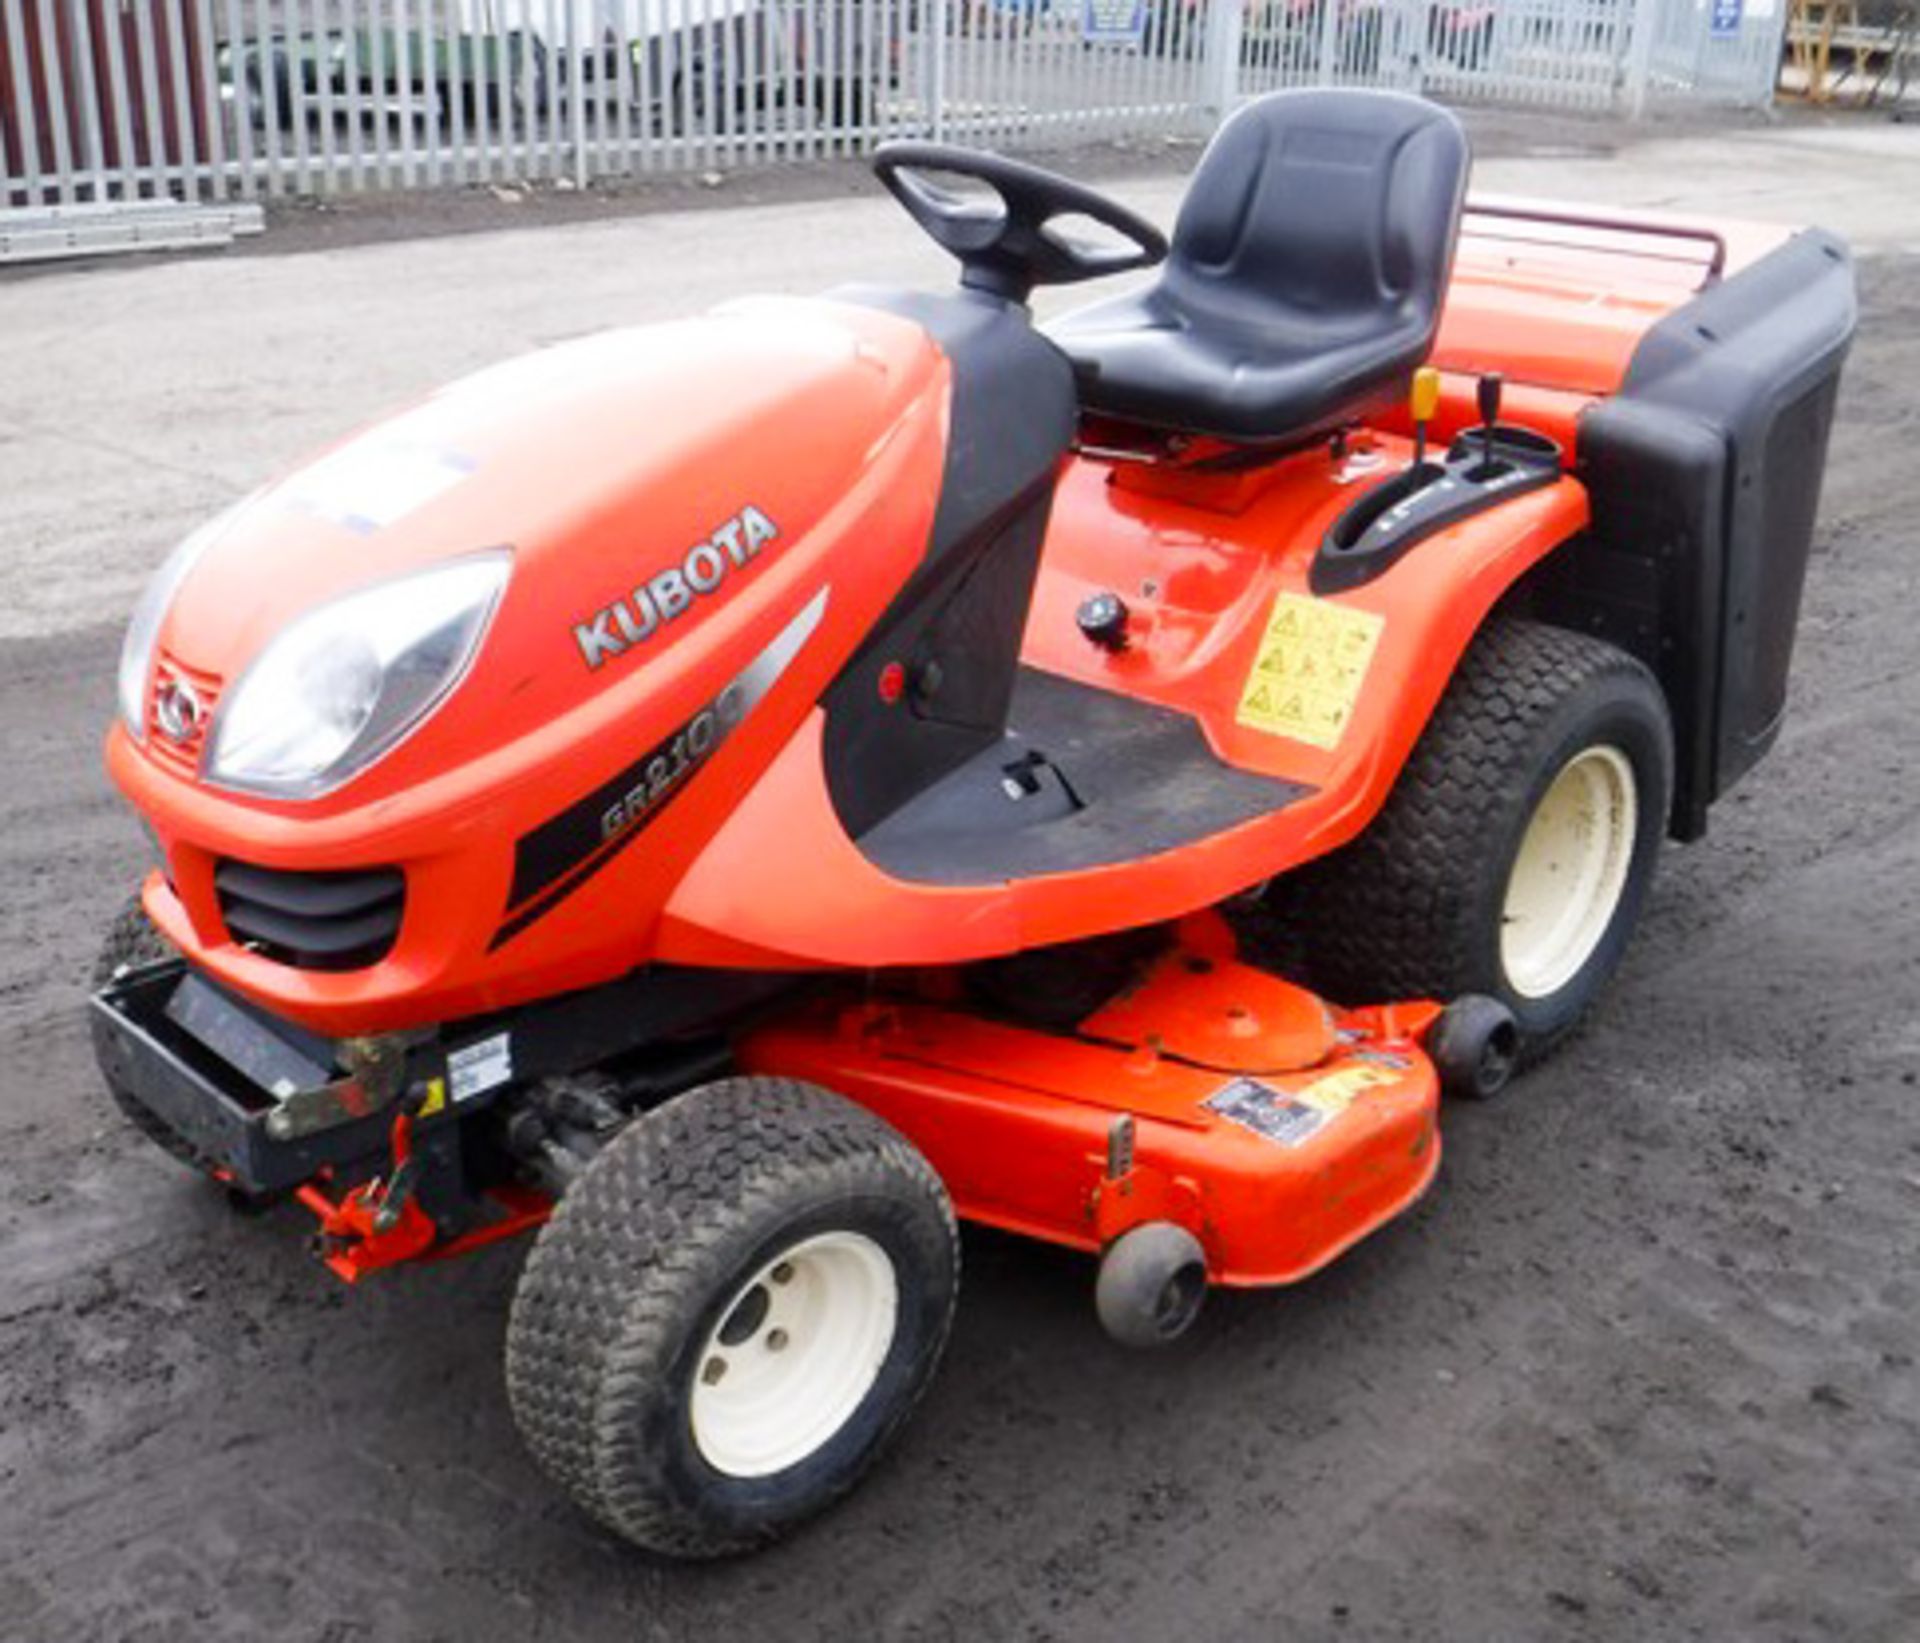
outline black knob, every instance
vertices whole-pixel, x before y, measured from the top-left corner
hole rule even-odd
[[[1481,420],[1482,459],[1477,477],[1484,481],[1494,477],[1496,469],[1495,446],[1495,433],[1502,395],[1503,379],[1499,373],[1486,373],[1480,377],[1477,386],[1477,405]]]
[[[1076,614],[1077,626],[1088,641],[1110,652],[1120,652],[1127,644],[1128,607],[1118,595],[1108,590],[1090,596],[1081,603]]]
[[[1485,373],[1479,379],[1477,385],[1477,406],[1480,419],[1483,425],[1491,428],[1498,420],[1504,384],[1501,373]]]

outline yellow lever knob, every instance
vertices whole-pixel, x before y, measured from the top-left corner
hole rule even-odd
[[[1430,421],[1437,411],[1441,389],[1440,373],[1433,367],[1421,367],[1414,373],[1410,396],[1410,407],[1413,420],[1422,423]]]

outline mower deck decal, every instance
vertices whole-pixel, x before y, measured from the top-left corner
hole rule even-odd
[[[1404,1072],[1375,1062],[1357,1061],[1315,1076],[1309,1083],[1290,1089],[1291,1098],[1318,1109],[1331,1117],[1345,1110],[1353,1101],[1367,1090],[1397,1083]]]
[[[1243,1077],[1231,1080],[1212,1093],[1201,1105],[1222,1117],[1274,1143],[1291,1148],[1302,1144],[1328,1123],[1334,1114],[1253,1078]]]
[[[1331,751],[1337,747],[1350,720],[1385,621],[1380,615],[1284,591],[1277,596],[1245,684],[1236,716],[1240,724]]]
[[[823,587],[749,665],[685,722],[623,770],[517,840],[507,916],[490,940],[494,951],[554,907],[625,849],[686,785],[775,684],[821,622],[829,592]]]
[[[1269,1140],[1288,1147],[1300,1145],[1346,1111],[1366,1091],[1399,1082],[1404,1072],[1377,1063],[1352,1061],[1330,1070],[1291,1076],[1272,1084],[1248,1077],[1237,1078],[1215,1090],[1203,1103],[1207,1109]]]

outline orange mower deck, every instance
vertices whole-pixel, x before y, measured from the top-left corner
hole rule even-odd
[[[806,1080],[843,1093],[895,1125],[933,1162],[963,1218],[1096,1253],[1145,1223],[1172,1222],[1196,1236],[1205,1251],[1210,1282],[1241,1286],[1288,1284],[1308,1275],[1407,1207],[1432,1181],[1440,1160],[1439,1079],[1419,1040],[1439,1012],[1427,1003],[1339,1013],[1308,992],[1239,961],[1219,939],[1176,946],[1154,964],[1136,989],[1065,1034],[986,1020],[957,1001],[828,999],[753,1032],[738,1050],[742,1068]]]

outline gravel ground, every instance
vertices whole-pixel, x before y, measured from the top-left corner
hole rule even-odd
[[[1920,507],[1920,259],[1887,254],[1863,262],[1864,324],[1846,382],[1802,626],[1793,715],[1774,757],[1718,811],[1707,842],[1668,854],[1635,953],[1590,1030],[1496,1106],[1449,1112],[1442,1180],[1415,1212],[1294,1292],[1216,1300],[1189,1343],[1158,1357],[1123,1355],[1098,1334],[1083,1261],[997,1237],[969,1236],[958,1330],[940,1382],[894,1456],[841,1511],[755,1561],[689,1570],[646,1563],[593,1530],[538,1476],[513,1437],[496,1364],[517,1250],[391,1276],[350,1294],[303,1257],[300,1215],[242,1219],[111,1120],[85,1050],[80,988],[99,930],[141,865],[139,835],[98,774],[122,586],[0,642],[0,866],[11,889],[0,959],[0,1533],[0,1636],[24,1642],[686,1638],[1910,1638],[1920,1634],[1920,972],[1920,671],[1912,612],[1912,521]],[[106,460],[50,476],[78,509],[139,507]]]

